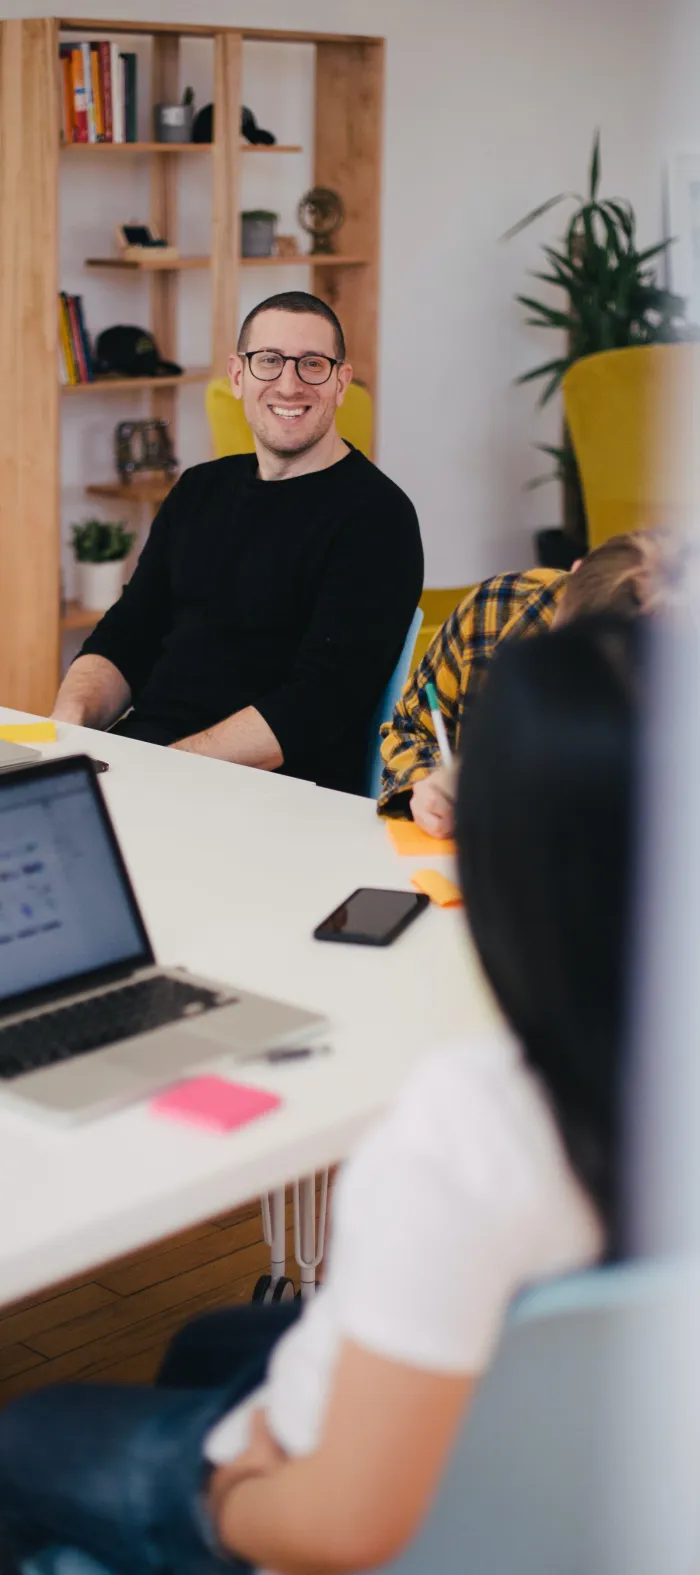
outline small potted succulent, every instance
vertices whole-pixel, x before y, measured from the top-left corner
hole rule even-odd
[[[154,127],[156,141],[168,143],[183,143],[192,141],[194,119],[194,90],[189,85],[184,91],[181,102],[177,104],[157,104],[154,108]]]
[[[135,542],[135,533],[127,529],[123,522],[107,522],[93,518],[72,526],[72,544],[78,572],[78,592],[81,605],[92,611],[105,611],[119,599],[124,582],[125,562]]]

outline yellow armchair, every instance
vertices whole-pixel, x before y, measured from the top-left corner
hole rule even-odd
[[[700,409],[700,346],[687,344],[636,347],[600,353],[580,360],[569,369],[563,381],[564,408],[581,477],[591,549],[612,537],[632,530],[681,521],[692,508],[697,476],[693,474]]]
[[[208,384],[205,397],[206,408],[216,457],[254,452],[253,435],[244,415],[242,401],[234,399],[227,378],[213,380]],[[373,407],[370,392],[360,383],[351,383],[347,390],[344,402],[337,413],[337,426],[341,437],[367,456],[371,456],[373,443]]]

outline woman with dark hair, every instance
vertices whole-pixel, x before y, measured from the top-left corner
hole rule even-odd
[[[462,773],[458,810],[459,859],[469,922],[483,964],[511,1029],[485,1041],[458,1043],[425,1058],[394,1107],[345,1167],[336,1192],[333,1242],[326,1284],[298,1318],[294,1309],[257,1307],[210,1315],[182,1330],[153,1390],[85,1385],[44,1391],[15,1402],[0,1417],[0,1515],[6,1540],[18,1556],[43,1545],[40,1568],[70,1570],[68,1544],[105,1565],[117,1575],[202,1575],[254,1566],[294,1575],[364,1569],[388,1561],[413,1536],[431,1498],[476,1386],[494,1351],[510,1299],[523,1285],[597,1261],[617,1232],[620,1102],[640,677],[640,625],[590,623],[503,650],[469,722],[470,771]]]
[[[618,1122],[633,836],[641,653],[646,631],[634,621],[590,620],[503,653],[486,701],[475,709],[469,730],[470,769],[461,772],[457,811],[460,878],[473,938],[492,987],[528,1061],[547,1088],[573,1166],[610,1226],[617,1202]]]

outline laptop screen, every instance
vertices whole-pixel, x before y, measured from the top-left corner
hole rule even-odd
[[[60,765],[13,773],[0,779],[0,1001],[117,964],[151,961],[150,949],[90,767],[77,761],[70,767]]]

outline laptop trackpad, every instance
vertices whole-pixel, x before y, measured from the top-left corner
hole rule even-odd
[[[128,1069],[149,1079],[156,1078],[164,1083],[206,1062],[214,1062],[217,1057],[217,1046],[176,1025],[134,1038],[110,1048],[106,1055],[110,1065],[123,1069]]]

